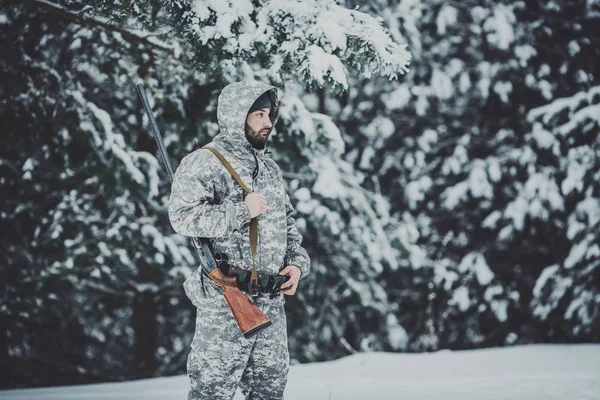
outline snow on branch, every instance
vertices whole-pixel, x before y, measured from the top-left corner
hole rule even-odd
[[[171,7],[180,11],[179,23],[195,47],[207,47],[211,54],[226,59],[249,56],[261,62],[276,83],[286,79],[301,80],[312,86],[330,85],[334,89],[347,88],[347,71],[358,72],[366,77],[377,75],[394,79],[407,72],[411,56],[406,44],[397,44],[378,19],[364,13],[339,6],[334,0],[287,0],[267,1],[258,7],[249,0],[229,0],[225,1],[197,0],[188,9],[184,9],[181,1],[171,0]],[[217,54],[216,48],[223,53]]]
[[[151,35],[143,35],[131,29],[125,29],[111,24],[105,19],[98,16],[91,16],[71,11],[51,2],[43,0],[25,0],[28,2],[40,8],[51,12],[63,19],[77,24],[86,25],[93,27],[98,27],[108,31],[119,33],[125,38],[154,48],[172,53],[176,52],[176,48],[156,39]]]
[[[119,133],[114,132],[115,128],[114,124],[108,112],[102,109],[92,102],[87,100],[80,91],[76,91],[69,92],[73,97],[84,109],[89,110],[93,119],[86,115],[79,125],[82,132],[89,132],[96,147],[112,154],[121,162],[128,174],[136,183],[141,184],[145,182],[146,178],[142,171],[135,165],[140,153],[138,152],[131,153],[127,147],[123,136]],[[94,120],[102,127],[101,132],[97,131]],[[158,190],[151,188],[153,194]],[[156,176],[150,178],[156,181]],[[155,167],[157,163],[154,161]]]
[[[268,2],[257,14],[258,27],[256,31],[257,39],[263,42],[273,51],[279,51],[284,59],[298,58],[299,72],[315,82],[319,87],[328,79],[347,89],[345,68],[351,68],[368,77],[374,74],[395,78],[399,74],[407,72],[410,55],[404,46],[395,43],[387,32],[375,18],[361,12],[344,8],[331,1],[292,1],[282,2]],[[285,39],[280,44],[275,40],[283,32]]]
[[[555,118],[557,121],[557,132],[564,136],[568,134],[577,127],[592,121],[600,126],[600,86],[595,86],[586,91],[580,92],[570,97],[557,99],[546,105],[534,109],[529,112],[527,118],[530,123],[541,119],[544,124],[547,124]]]

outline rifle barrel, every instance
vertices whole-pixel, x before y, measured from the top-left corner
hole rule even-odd
[[[151,110],[150,104],[143,84],[139,83],[135,85],[137,89],[147,114],[149,120],[150,128],[157,144],[164,164],[170,178],[172,182],[173,180],[174,172],[168,157],[162,136],[161,135],[157,123]]]

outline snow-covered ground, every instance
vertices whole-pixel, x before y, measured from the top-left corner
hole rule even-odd
[[[408,399],[431,400],[600,400],[600,345],[535,345],[465,351],[446,351],[418,354],[362,353],[334,361],[292,366],[286,393],[286,400],[351,400]],[[132,399],[159,400],[186,399],[188,386],[187,376],[177,376],[119,383],[7,391],[0,391],[0,399],[19,399],[54,400],[81,399],[116,400]],[[235,400],[244,398],[238,393]]]

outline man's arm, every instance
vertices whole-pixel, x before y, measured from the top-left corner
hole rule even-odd
[[[215,237],[226,237],[233,229],[239,229],[245,224],[250,222],[250,213],[247,205],[243,202],[234,203],[226,199],[222,204],[214,204],[214,185],[220,183],[223,169],[220,163],[213,154],[206,150],[197,150],[183,158],[176,171],[168,206],[169,216],[172,227],[176,232],[186,236],[210,238]]]
[[[286,194],[286,201],[285,208],[286,206],[287,229],[287,249],[285,259],[285,266],[292,265],[297,266],[302,272],[301,278],[305,277],[310,272],[310,258],[306,250],[301,246],[303,238],[296,226],[296,222],[293,216],[295,210],[290,200],[289,195]]]

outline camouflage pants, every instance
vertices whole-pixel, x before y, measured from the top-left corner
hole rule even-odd
[[[286,320],[283,296],[272,300],[267,297],[259,297],[256,303],[272,322],[271,326],[248,339],[244,338],[223,296],[217,293],[211,283],[205,284],[208,289],[201,289],[203,295],[194,297],[193,301],[198,308],[197,312],[195,332],[187,362],[187,373],[191,382],[191,388],[188,395],[188,400],[210,399],[232,399],[239,384],[247,400],[282,399],[289,368],[289,358]]]

